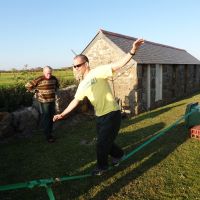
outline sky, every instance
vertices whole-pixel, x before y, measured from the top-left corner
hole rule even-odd
[[[10,0],[0,0],[0,70],[23,69],[26,64],[29,68],[42,67],[46,65],[50,65],[54,68],[61,68],[71,65],[74,57],[73,51],[79,54],[95,36],[100,29],[101,29],[138,38],[143,38],[149,41],[184,49],[195,57],[200,60],[200,0],[98,0]]]

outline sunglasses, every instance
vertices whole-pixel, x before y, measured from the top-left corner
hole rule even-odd
[[[82,66],[82,65],[86,63],[87,62],[83,62],[83,63],[75,65],[73,65],[74,68],[78,68]]]

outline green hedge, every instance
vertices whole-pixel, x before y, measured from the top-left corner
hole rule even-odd
[[[26,84],[23,82],[19,83],[18,81],[18,83],[6,86],[0,86],[0,112],[5,112],[3,111],[10,112],[14,111],[23,107],[31,106],[32,104],[32,100],[33,94],[27,91],[24,85]],[[61,88],[63,88],[73,84],[77,84],[78,83],[74,80],[67,80],[61,79],[60,81],[59,79],[60,87]]]
[[[25,88],[24,84],[18,84],[14,85],[6,86],[1,86],[0,89],[0,109],[1,113],[3,111],[11,112],[20,108],[27,106],[31,106],[32,104],[32,100],[33,94],[29,93],[31,92],[26,92],[26,88]]]
[[[74,79],[59,79],[60,88],[64,88],[70,86],[71,85],[78,84],[78,82]]]

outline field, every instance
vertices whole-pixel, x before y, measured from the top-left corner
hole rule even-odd
[[[104,175],[100,177],[91,177],[75,180],[71,180],[53,184],[52,187],[56,200],[139,200],[195,200],[200,199],[200,186],[199,182],[200,178],[200,161],[199,157],[200,153],[200,141],[189,138],[189,133],[185,126],[184,120],[175,127],[156,140],[146,146],[127,160],[121,163],[120,166],[109,171]],[[41,132],[37,132],[30,137],[26,138],[15,137],[0,143],[0,185],[11,184],[47,178],[84,174],[89,173],[95,166],[96,157],[94,140],[95,136],[95,121],[86,117],[79,122],[73,122],[69,119],[56,123],[60,123],[55,130],[55,135],[57,139],[56,143],[52,144],[47,144]],[[178,102],[147,112],[134,117],[123,119],[120,133],[117,139],[117,143],[122,147],[127,154],[142,144],[161,130],[175,121],[183,115],[187,104],[200,100],[200,94],[195,95]],[[7,191],[0,191],[0,200],[49,200],[44,187],[31,188]]]
[[[39,76],[42,75],[42,72],[29,72],[23,71],[25,72],[11,72],[7,73],[3,72],[0,72],[0,86],[6,86],[16,84],[17,81],[22,80],[29,80],[31,79]],[[69,69],[65,70],[61,70],[63,71],[57,70],[53,71],[53,75],[55,75],[58,79],[67,80],[73,80],[74,78],[72,69]]]

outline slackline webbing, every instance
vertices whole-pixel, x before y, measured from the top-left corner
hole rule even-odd
[[[84,175],[70,176],[65,176],[58,178],[41,179],[29,181],[24,183],[10,184],[11,185],[0,186],[0,191],[14,190],[17,189],[29,188],[30,189],[36,187],[45,187],[46,189],[46,191],[50,200],[55,200],[55,198],[52,190],[50,186],[51,185],[56,182],[59,182],[73,180],[86,178],[92,176],[92,174],[82,174]],[[137,152],[143,148],[147,145],[154,141],[158,138],[165,134],[167,131],[178,125],[178,123],[184,119],[185,119],[198,109],[200,106],[195,106],[195,107],[191,109],[191,111],[181,117],[173,123],[167,127],[161,130],[155,135],[142,144],[132,151],[123,157],[122,161],[126,160],[132,156]],[[110,166],[108,170],[111,170],[113,167],[114,166]]]

